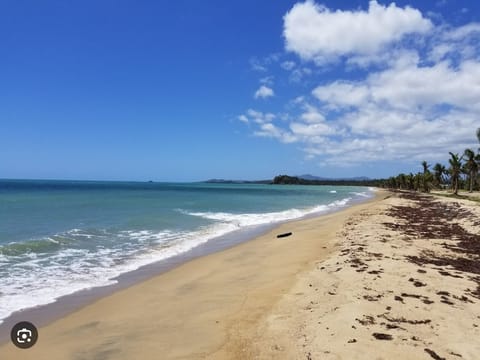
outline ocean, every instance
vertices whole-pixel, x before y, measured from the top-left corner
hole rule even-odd
[[[102,182],[92,181],[0,180],[0,322],[14,312],[54,302],[58,298],[82,290],[115,284],[119,275],[135,270],[143,266],[179,255],[207,242],[215,242],[219,237],[232,235],[258,227],[336,210],[373,196],[372,189],[361,187],[233,184],[185,183]]]

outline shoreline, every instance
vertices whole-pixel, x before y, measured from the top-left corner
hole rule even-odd
[[[299,276],[293,288],[259,321],[254,330],[237,345],[248,358],[273,359],[436,359],[477,359],[480,352],[480,241],[480,206],[473,201],[409,192],[395,191],[383,200],[349,217],[337,237],[338,245],[335,254]]]
[[[118,281],[114,284],[82,290],[59,298],[54,302],[18,311],[5,318],[0,325],[0,346],[10,342],[10,329],[18,322],[27,319],[32,322],[38,327],[44,327],[66,316],[115,293],[135,286],[141,283],[162,275],[182,265],[199,258],[204,257],[236,247],[246,242],[254,241],[259,237],[273,231],[283,225],[311,219],[319,218],[347,210],[360,204],[365,204],[376,199],[378,190],[369,187],[372,197],[353,199],[348,205],[317,213],[308,214],[299,218],[270,224],[264,224],[235,231],[212,239],[184,253],[143,266],[135,270],[124,273],[112,280]]]
[[[167,272],[102,298],[40,329],[40,341],[29,351],[17,350],[10,342],[0,346],[1,357],[8,360],[29,359],[156,359],[160,357],[166,359],[371,359],[476,359],[480,349],[480,256],[477,250],[480,245],[480,206],[467,200],[438,197],[419,193],[378,191],[374,199],[325,216],[285,223],[256,238],[225,250],[194,259]],[[279,239],[275,236],[284,232],[293,232],[291,236]]]
[[[34,347],[21,353],[23,359],[89,359],[93,358],[114,359],[155,359],[160,352],[163,358],[229,358],[230,350],[227,345],[236,335],[238,326],[250,328],[294,285],[297,275],[312,268],[316,262],[327,257],[334,249],[336,233],[350,215],[381,199],[378,193],[375,199],[352,206],[340,211],[309,219],[285,223],[261,236],[228,249],[194,259],[162,274],[102,298],[39,329],[39,341]],[[8,341],[0,347],[4,359],[18,359],[19,351]],[[293,236],[277,239],[276,234],[292,231]]]
[[[114,284],[89,288],[72,293],[58,298],[53,302],[17,311],[2,320],[3,321],[0,325],[0,346],[10,341],[10,329],[17,323],[26,319],[35,324],[37,328],[45,326],[101,299],[117,292],[131,287],[165,273],[192,260],[231,248],[243,243],[243,242],[250,241],[274,228],[279,224],[267,224],[250,229],[244,229],[239,235],[236,230],[233,234],[227,234],[211,239],[213,242],[209,241],[178,255],[151,263],[134,270],[123,273],[112,279],[117,282]]]

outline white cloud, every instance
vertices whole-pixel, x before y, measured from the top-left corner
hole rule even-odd
[[[305,122],[311,124],[324,122],[325,118],[323,114],[319,112],[316,108],[312,107],[313,106],[306,105],[306,111],[301,115],[301,119]]]
[[[250,59],[250,65],[252,70],[254,71],[261,72],[265,72],[268,70],[266,66],[258,59],[254,57]]]
[[[271,123],[264,123],[266,124],[261,124],[258,131],[254,132],[254,134],[258,136],[271,137],[281,138],[282,136],[282,131],[274,125]]]
[[[305,60],[313,60],[320,64],[331,61],[340,56],[356,54],[365,55],[378,53],[384,46],[401,40],[406,34],[424,33],[430,30],[432,23],[422,16],[421,12],[408,6],[404,8],[398,7],[393,3],[385,7],[374,0],[369,3],[368,11],[361,10],[353,11],[333,11],[312,1],[295,4],[291,10],[284,16],[284,35],[286,42],[286,49],[296,53]]]
[[[355,54],[345,59],[347,67],[357,67],[365,69],[373,65],[379,67],[404,66],[413,63],[419,63],[419,56],[417,51],[410,49],[409,50],[401,48],[395,48],[376,54]]]
[[[302,68],[297,68],[292,71],[290,75],[290,81],[296,83],[301,82],[304,78],[304,77],[308,76],[312,74],[312,70],[310,68],[304,67]]]
[[[282,113],[264,113],[249,109],[245,115],[252,124],[253,135],[275,139],[283,143],[294,143],[306,153],[304,157],[327,165],[344,166],[373,163],[394,162],[446,161],[449,151],[461,153],[467,147],[478,148],[475,130],[480,125],[480,23],[472,23],[457,27],[443,23],[430,31],[432,25],[417,9],[398,7],[394,4],[385,7],[372,0],[368,11],[332,11],[311,1],[295,5],[285,17],[285,34],[287,50],[294,51],[305,60],[313,60],[319,64],[324,60],[332,62],[314,72],[298,63],[288,71],[287,77],[303,81],[303,89],[310,84],[316,85],[294,96],[286,105]],[[408,41],[401,41],[406,34],[417,34]],[[376,34],[380,25],[382,34]],[[349,29],[345,23],[354,24]]]
[[[255,99],[262,98],[264,99],[270,97],[274,96],[274,92],[273,89],[267,86],[263,85],[261,85],[259,89],[255,92],[254,97]]]
[[[466,37],[476,34],[477,36],[480,35],[480,23],[469,23],[469,24],[456,28],[446,33],[444,37],[449,40],[461,40],[465,38]]]
[[[427,58],[430,61],[435,63],[444,60],[450,61],[467,60],[478,60],[480,57],[480,48],[478,44],[480,41],[480,23],[470,23],[456,28],[445,26],[435,37],[432,46],[428,49]]]
[[[267,86],[272,86],[274,81],[274,77],[272,76],[267,76],[265,77],[264,77],[260,79],[260,83]]]
[[[247,117],[243,114],[241,115],[240,115],[236,118],[240,121],[245,123],[249,123],[249,121]]]
[[[364,104],[369,96],[369,90],[367,86],[346,81],[336,81],[325,86],[320,86],[313,90],[313,95],[323,102],[335,107],[342,106],[358,106]]]
[[[285,62],[281,63],[281,67],[286,70],[289,71],[293,69],[296,65],[296,63],[292,61],[283,61]]]
[[[441,43],[437,45],[436,45],[429,51],[428,55],[428,59],[433,62],[438,62],[445,59],[448,55],[455,51],[456,51],[456,49],[454,45],[447,43]]]
[[[420,66],[416,64],[403,64],[378,72],[372,73],[362,82],[335,81],[327,85],[320,86],[313,90],[313,95],[328,107],[338,108],[355,106],[360,107],[374,104],[380,107],[387,107],[408,110],[429,109],[438,106],[448,105],[453,107],[480,111],[480,63],[469,60],[461,63],[458,68],[453,68],[449,62],[443,61],[431,66]]]
[[[309,137],[320,136],[324,136],[331,135],[335,134],[335,130],[331,127],[324,123],[305,124],[297,122],[290,123],[290,129],[294,135],[299,135]]]
[[[291,143],[296,141],[298,139],[294,135],[284,130],[283,130],[271,123],[260,124],[260,129],[254,132],[255,136],[275,138],[279,140],[284,143]]]
[[[280,61],[281,55],[280,53],[273,53],[271,54],[266,56],[262,58],[255,57],[251,57],[249,61],[250,62],[250,66],[253,71],[260,72],[266,72],[269,70],[269,66]]]
[[[338,80],[316,87],[312,92],[319,105],[314,107],[304,95],[292,104],[302,110],[295,116],[290,116],[285,124],[262,126],[271,121],[262,121],[260,129],[255,131],[254,135],[274,138],[284,143],[294,142],[301,144],[307,158],[312,159],[321,158],[324,164],[336,165],[340,163],[344,166],[384,161],[395,161],[406,162],[426,160],[430,162],[443,161],[448,157],[448,151],[461,152],[468,147],[476,146],[475,132],[480,116],[480,61],[465,60],[455,66],[448,62],[443,61],[427,66],[421,66],[416,62],[399,59],[396,65],[383,70],[372,72],[363,79],[354,81]],[[270,114],[269,120],[274,120],[275,115]],[[257,117],[264,119],[265,115],[261,113]]]
[[[257,111],[252,109],[248,109],[246,115],[248,116],[242,115],[244,116],[248,119],[250,119],[254,122],[258,124],[269,123],[267,122],[272,122],[276,117],[274,114],[270,113],[265,113]]]

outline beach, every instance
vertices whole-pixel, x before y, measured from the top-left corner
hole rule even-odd
[[[480,352],[480,297],[478,256],[480,207],[472,201],[405,193],[378,191],[375,199],[326,215],[284,223],[263,235],[226,250],[192,260],[156,277],[116,292],[40,328],[38,344],[28,350],[18,350],[9,342],[0,347],[1,359],[313,359],[475,359]],[[292,231],[292,236],[278,239],[276,235]]]

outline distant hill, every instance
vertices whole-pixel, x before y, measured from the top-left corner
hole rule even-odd
[[[214,183],[233,184],[271,184],[273,180],[256,180],[252,181],[244,180],[235,180],[217,179],[210,179],[203,182],[208,183]]]
[[[309,174],[303,174],[305,175],[301,175],[297,176],[298,178],[306,180],[326,180],[328,179],[324,177],[320,177]]]
[[[309,175],[294,176],[284,175],[280,175],[271,180],[258,180],[254,181],[240,180],[212,179],[203,182],[207,183],[228,184],[285,184],[308,185],[340,185],[363,186],[379,186],[379,180],[371,179],[367,177],[339,178],[340,179],[325,178]]]
[[[360,186],[381,186],[381,180],[378,180],[361,177],[357,178],[343,179],[326,179],[324,178],[312,180],[310,179],[306,179],[296,176],[280,175],[273,178],[273,184],[280,184],[285,185],[289,184],[300,185],[327,185]]]
[[[335,181],[339,180],[346,181],[367,181],[372,180],[369,178],[364,176],[347,178],[332,178],[315,176],[310,174],[307,174],[303,175],[297,176],[298,178],[306,180],[330,181]]]

